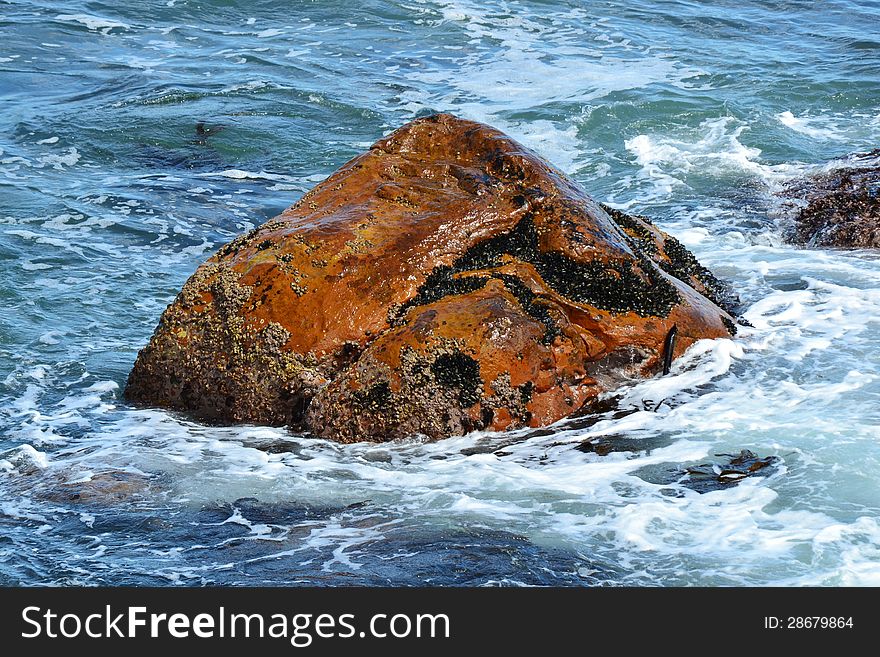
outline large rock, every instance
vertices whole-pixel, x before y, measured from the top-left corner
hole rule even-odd
[[[125,391],[131,401],[185,411],[207,421],[286,425],[339,441],[384,440],[419,433],[437,438],[483,428],[496,430],[549,424],[588,406],[598,395],[629,379],[653,375],[663,367],[664,342],[675,325],[674,356],[700,338],[728,337],[735,330],[718,281],[677,241],[646,221],[599,205],[540,158],[492,127],[441,114],[406,124],[345,165],[281,215],[223,247],[195,272],[163,315],[149,345],[140,352]]]
[[[858,154],[847,158],[848,165],[837,167],[819,174],[791,182],[782,193],[784,197],[793,200],[796,207],[792,229],[788,234],[790,241],[809,247],[880,248],[880,149],[868,153]]]

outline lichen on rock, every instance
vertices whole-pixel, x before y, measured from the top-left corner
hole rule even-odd
[[[479,429],[497,430],[545,425],[590,407],[599,394],[631,378],[654,375],[662,368],[664,339],[671,327],[677,326],[676,357],[697,339],[730,336],[735,325],[727,289],[678,242],[648,221],[596,203],[569,179],[509,137],[488,126],[442,114],[409,122],[339,169],[281,215],[228,244],[197,270],[164,314],[149,344],[139,353],[125,393],[134,402],[185,411],[206,421],[280,424],[339,441],[386,440],[420,433],[434,439]]]

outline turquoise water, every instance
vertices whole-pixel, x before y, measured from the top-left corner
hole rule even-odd
[[[0,0],[0,308],[0,584],[223,584],[880,585],[880,257],[869,251],[803,251],[782,243],[785,215],[775,192],[792,177],[827,166],[831,159],[880,145],[880,2],[834,0],[822,2],[459,2],[431,0],[352,2],[41,2]],[[164,309],[196,266],[228,240],[277,214],[349,158],[404,121],[442,110],[498,126],[564,170],[600,201],[651,216],[738,289],[752,325],[736,339],[699,343],[665,377],[627,387],[616,412],[595,423],[562,423],[545,432],[471,435],[437,443],[339,446],[267,427],[204,427],[163,411],[131,409],[120,397],[128,371]],[[780,460],[765,476],[701,494],[682,473],[686,466],[716,462],[745,448]],[[600,456],[573,448],[585,438],[623,441],[629,449]]]

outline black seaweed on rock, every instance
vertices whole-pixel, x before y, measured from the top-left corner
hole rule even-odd
[[[709,270],[698,262],[694,255],[678,240],[670,235],[664,239],[663,249],[669,260],[659,262],[660,266],[668,273],[683,281],[687,282],[691,276],[704,286],[703,294],[717,305],[733,316],[737,316],[736,307],[739,301],[729,287],[719,279]]]
[[[376,411],[388,406],[392,398],[392,394],[389,383],[386,380],[368,387],[366,390],[360,390],[354,391],[353,396],[355,403],[362,409]]]
[[[700,264],[694,255],[677,239],[656,229],[648,218],[640,215],[630,215],[606,205],[600,204],[628,238],[631,248],[648,256],[667,273],[692,286],[696,283],[695,289],[731,315],[737,316],[740,303],[739,299],[729,286],[718,278],[707,268]],[[730,334],[735,334],[735,328]]]
[[[431,365],[431,370],[439,384],[446,388],[456,389],[458,393],[458,400],[463,408],[469,408],[480,401],[483,382],[480,376],[479,363],[471,357],[459,351],[455,351],[451,353],[444,353],[438,356]]]
[[[649,254],[658,254],[658,249],[654,234],[644,225],[637,220],[652,226],[652,222],[646,216],[638,215],[637,217],[629,215],[621,211],[604,204],[599,205],[627,235],[629,237],[637,241],[639,248]]]
[[[456,277],[456,268],[444,265],[435,268],[418,289],[415,295],[409,300],[393,309],[389,314],[390,324],[394,326],[403,324],[406,313],[411,308],[430,304],[448,296],[465,294],[475,291],[484,287],[488,279],[480,276],[468,276]]]
[[[539,297],[533,292],[517,277],[505,274],[495,274],[494,277],[502,281],[509,292],[514,295],[525,312],[545,325],[545,332],[542,340],[543,344],[551,344],[556,336],[561,335],[559,327],[546,306],[539,301]]]
[[[401,306],[395,318],[398,322],[411,307],[430,303],[450,294],[460,294],[481,288],[487,280],[483,277],[463,277],[454,275],[470,271],[479,271],[501,266],[505,255],[533,265],[547,284],[562,296],[576,302],[588,304],[610,312],[634,312],[644,317],[655,316],[665,317],[680,300],[677,290],[670,282],[655,272],[653,266],[641,253],[637,252],[638,268],[626,261],[580,262],[556,251],[544,252],[539,249],[538,235],[532,216],[527,214],[509,231],[473,246],[450,266],[438,266],[420,287],[414,297]],[[516,295],[507,283],[513,276],[508,276],[504,283]]]

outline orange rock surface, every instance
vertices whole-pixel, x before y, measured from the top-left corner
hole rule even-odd
[[[665,338],[676,325],[675,357],[700,338],[728,337],[734,330],[733,316],[724,310],[723,286],[678,242],[646,220],[601,206],[539,157],[492,127],[442,114],[410,122],[346,164],[283,213],[221,249],[195,272],[163,315],[150,343],[139,353],[125,392],[133,402],[186,411],[205,421],[286,425],[339,441],[384,440],[419,433],[438,438],[474,430],[542,426],[588,407],[597,395],[629,379],[654,375],[662,368]]]

